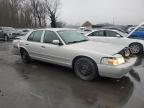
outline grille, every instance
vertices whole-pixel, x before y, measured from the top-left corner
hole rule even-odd
[[[125,48],[121,51],[120,51],[119,55],[120,53],[124,58],[128,58],[131,54],[130,49],[127,47]]]

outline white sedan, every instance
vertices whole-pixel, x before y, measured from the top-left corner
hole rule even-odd
[[[68,67],[73,68],[77,76],[84,80],[92,80],[100,75],[101,76],[103,76],[115,78],[119,78],[127,74],[132,67],[136,60],[136,58],[130,58],[129,55],[130,54],[129,49],[124,47],[124,46],[119,45],[119,46],[106,43],[96,42],[90,41],[83,35],[79,33],[75,30],[69,29],[41,29],[39,30],[35,30],[29,33],[23,38],[18,40],[14,40],[13,43],[13,52],[21,55],[21,57],[24,63],[27,63],[31,61],[31,59],[34,59],[52,63]]]
[[[127,47],[130,47],[131,53],[134,54],[138,54],[143,53],[144,49],[144,42],[143,40],[135,39],[131,38],[130,36],[123,33],[117,30],[107,29],[102,29],[98,30],[93,30],[93,31],[88,33],[88,34],[85,35],[88,36],[89,39],[97,42],[111,43],[117,45],[123,45]]]

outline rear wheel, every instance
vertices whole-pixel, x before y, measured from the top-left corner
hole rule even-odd
[[[84,57],[77,59],[74,64],[74,70],[77,76],[84,80],[86,80],[90,81],[98,77],[98,69],[96,65],[91,59]]]
[[[8,41],[9,39],[7,35],[4,36],[4,41]]]
[[[21,53],[21,58],[24,63],[30,63],[31,61],[31,59],[27,51],[23,49],[19,52]]]
[[[142,45],[137,43],[134,43],[130,45],[130,47],[131,53],[135,55],[140,54],[143,52],[143,46]]]

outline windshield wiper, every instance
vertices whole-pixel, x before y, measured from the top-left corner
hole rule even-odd
[[[78,41],[74,41],[68,42],[68,44],[77,43],[87,41],[89,40],[80,40]]]

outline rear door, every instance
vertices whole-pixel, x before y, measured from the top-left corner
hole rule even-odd
[[[35,31],[31,33],[28,37],[26,43],[25,41],[25,46],[27,50],[31,57],[37,58],[41,58],[41,41],[43,33],[44,33],[43,30],[37,30],[39,31]]]
[[[109,30],[105,30],[105,34],[107,38],[107,42],[109,43],[116,44],[123,44],[124,43],[126,39],[118,33],[114,31]]]

